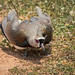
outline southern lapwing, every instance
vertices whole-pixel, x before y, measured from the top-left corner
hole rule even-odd
[[[37,6],[36,9],[36,11],[38,15],[38,17],[34,17],[30,18],[30,21],[26,20],[25,20],[21,22],[18,17],[16,11],[14,9],[9,11],[7,16],[4,18],[2,23],[0,27],[1,27],[3,33],[8,41],[16,47],[14,48],[25,49],[25,47],[33,47],[37,48],[42,47],[44,51],[45,49],[44,45],[49,43],[52,39],[52,36],[53,32],[52,34],[53,31],[51,22],[50,17],[49,15],[45,13],[43,15],[41,8]]]

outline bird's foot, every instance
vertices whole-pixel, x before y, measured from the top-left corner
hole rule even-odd
[[[48,52],[45,50],[43,50],[42,53],[42,55],[48,55]]]
[[[24,57],[28,57],[28,49],[26,49],[24,53],[25,54],[20,54]]]
[[[45,48],[45,50],[41,50],[41,54],[44,55],[50,55],[51,53],[51,49],[50,51]]]

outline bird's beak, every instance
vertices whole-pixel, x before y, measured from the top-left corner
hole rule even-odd
[[[41,47],[44,51],[45,49],[43,42],[42,44],[41,42]]]

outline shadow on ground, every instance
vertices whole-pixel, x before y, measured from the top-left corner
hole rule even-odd
[[[46,51],[43,51],[41,48],[41,50],[34,48],[29,49],[27,53],[28,53],[28,54],[27,58],[25,55],[24,57],[25,50],[17,50],[13,47],[11,48],[3,46],[3,44],[0,45],[2,51],[4,51],[4,52],[17,58],[30,61],[35,64],[41,64],[40,61],[44,56],[47,56],[51,54],[51,47],[47,46],[46,49]]]

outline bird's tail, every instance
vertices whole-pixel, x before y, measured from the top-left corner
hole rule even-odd
[[[36,11],[39,17],[40,16],[42,15],[42,9],[40,7],[36,6]]]

